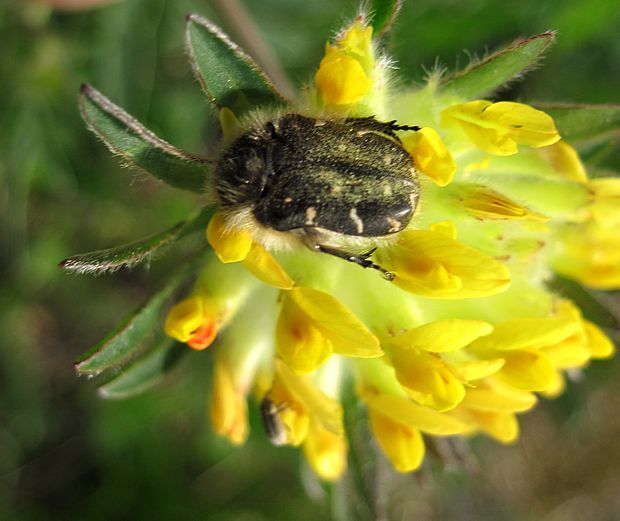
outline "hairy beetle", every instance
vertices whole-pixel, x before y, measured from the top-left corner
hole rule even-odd
[[[357,247],[373,248],[373,239],[396,234],[408,225],[417,207],[419,195],[419,185],[412,157],[404,148],[395,131],[402,130],[420,130],[417,126],[398,125],[395,121],[381,122],[373,117],[337,119],[314,118],[294,113],[288,113],[251,128],[237,138],[223,151],[215,170],[215,193],[222,210],[232,225],[249,228],[265,243],[280,243],[292,238],[317,251],[337,256],[365,267],[377,269],[390,279],[394,276],[368,259],[374,249],[362,254],[348,251]]]

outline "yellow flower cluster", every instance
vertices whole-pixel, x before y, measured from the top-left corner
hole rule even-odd
[[[575,150],[560,138],[550,115],[520,103],[457,99],[440,93],[435,82],[415,91],[389,93],[388,61],[376,55],[371,28],[359,17],[328,46],[304,106],[313,103],[317,114],[375,117],[424,127],[418,132],[400,132],[403,145],[412,156],[421,182],[420,206],[408,228],[379,244],[371,259],[395,275],[392,281],[341,260],[307,251],[273,252],[255,236],[216,213],[208,225],[207,238],[217,257],[209,262],[191,295],[171,309],[165,325],[167,334],[199,350],[217,340],[210,415],[216,431],[238,445],[248,437],[247,395],[272,402],[282,430],[282,443],[301,447],[319,477],[336,480],[346,468],[346,442],[339,396],[344,375],[353,376],[357,396],[366,404],[372,430],[381,449],[399,472],[416,470],[424,459],[424,436],[470,435],[481,432],[505,443],[515,440],[519,432],[516,415],[533,408],[539,395],[553,398],[563,390],[566,371],[582,368],[592,359],[613,356],[613,343],[593,324],[584,319],[574,304],[549,292],[545,283],[554,271],[596,288],[620,288],[620,181],[611,178],[589,180]]]

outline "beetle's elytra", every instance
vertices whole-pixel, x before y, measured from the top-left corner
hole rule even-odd
[[[323,244],[323,238],[338,236],[374,238],[397,233],[408,225],[416,209],[420,191],[412,157],[404,148],[395,131],[400,130],[419,130],[415,127],[380,122],[374,118],[318,119],[291,113],[276,118],[239,136],[222,154],[215,171],[215,190],[223,212],[249,211],[253,219],[263,228],[294,234],[314,249],[335,255],[368,267],[377,267],[364,255],[351,254]]]

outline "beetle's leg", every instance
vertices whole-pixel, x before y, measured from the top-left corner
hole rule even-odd
[[[378,121],[373,115],[369,117],[359,118],[348,118],[344,121],[352,127],[356,128],[358,127],[363,130],[381,132],[387,134],[392,137],[397,138],[395,131],[419,131],[421,127],[414,125],[399,125],[395,119],[387,122]]]
[[[348,252],[319,244],[310,245],[315,251],[328,254],[348,261],[359,265],[364,268],[371,268],[380,272],[387,280],[391,281],[395,278],[393,273],[374,263],[367,258],[374,252],[374,249],[362,254],[359,254]]]
[[[396,124],[396,120],[389,122],[390,126],[390,128],[394,131],[400,130],[403,131],[418,131],[422,128],[416,125],[400,125]]]

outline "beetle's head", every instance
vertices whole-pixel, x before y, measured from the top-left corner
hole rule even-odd
[[[250,131],[237,138],[223,153],[217,165],[215,173],[215,187],[219,201],[225,207],[253,204],[260,198],[272,169],[271,164],[271,145],[268,133],[261,131]]]

